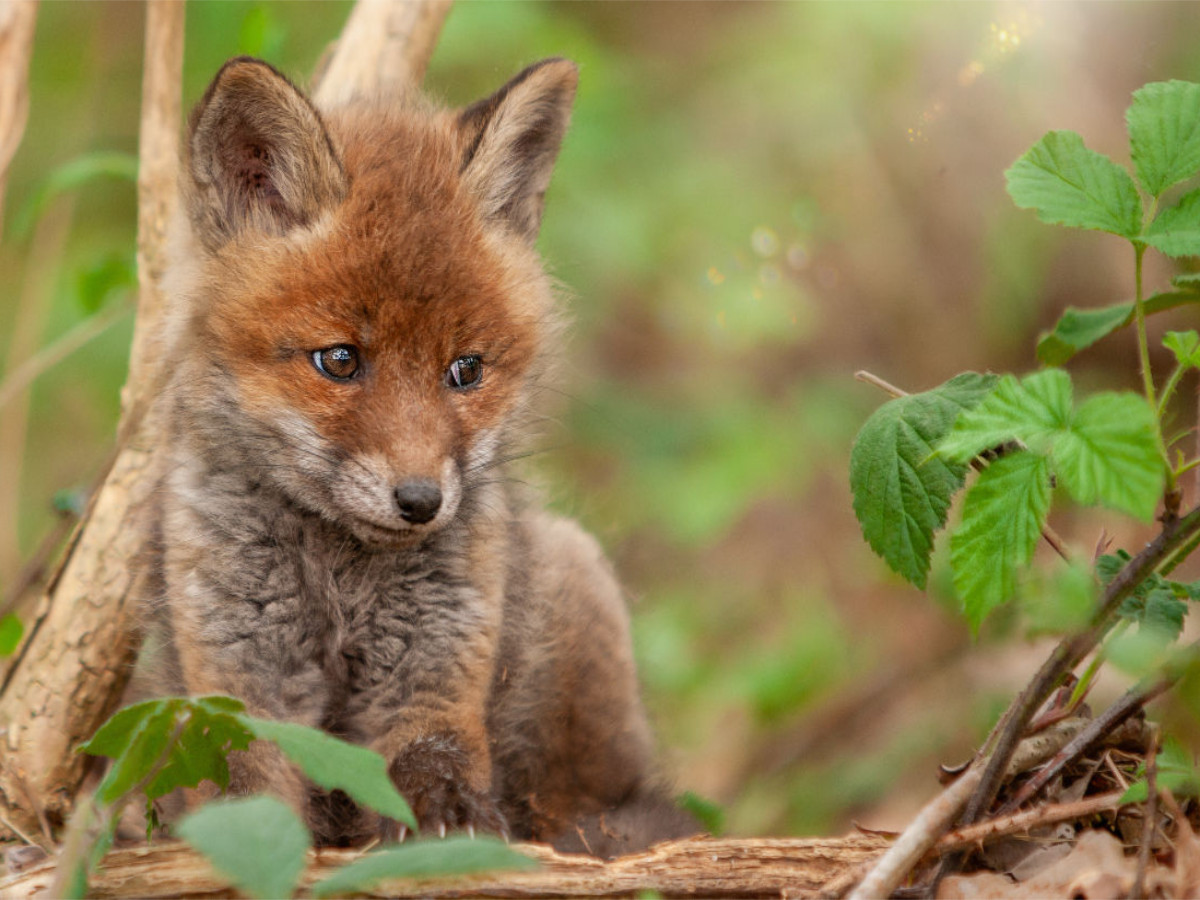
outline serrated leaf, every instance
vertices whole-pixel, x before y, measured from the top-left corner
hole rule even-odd
[[[1052,450],[1055,473],[1074,499],[1083,504],[1096,503],[1127,512],[1146,521],[1152,519],[1164,486],[1166,471],[1158,450],[1155,416],[1144,399],[1134,394],[1108,392],[1092,396],[1076,410],[1067,427],[1054,436]]]
[[[1005,172],[1008,193],[1018,207],[1034,209],[1041,220],[1048,223],[1105,231],[1132,239],[1141,231],[1142,204],[1137,188],[1128,172],[1104,155],[1086,148],[1081,137],[1072,131],[1053,131],[1048,133]]]
[[[1193,330],[1183,332],[1168,332],[1164,335],[1162,343],[1165,348],[1171,350],[1180,366],[1191,367],[1200,366],[1200,334]]]
[[[1003,375],[992,392],[973,408],[961,413],[948,437],[937,446],[938,455],[955,462],[967,462],[982,452],[1015,440],[1040,453],[1045,451],[1052,436],[1067,425],[1071,416],[1072,390],[1070,378],[1065,372],[1056,369],[1036,373],[1019,380],[1010,375]]]
[[[16,614],[10,613],[0,617],[0,657],[6,657],[12,655],[19,645],[24,634],[24,628],[22,622]]]
[[[146,701],[121,710],[108,720],[80,750],[91,754],[107,756],[115,760],[97,792],[101,802],[112,803],[139,783],[149,802],[179,787],[195,787],[203,780],[210,780],[222,789],[228,784],[229,775],[226,760],[228,751],[247,748],[252,737],[237,715],[245,706],[234,698],[213,696],[197,698],[172,697]]]
[[[214,867],[226,875],[238,890],[257,898],[284,898],[292,896],[306,863],[307,852],[312,842],[307,828],[286,804],[268,795],[211,803],[182,819],[173,831],[211,861]]]
[[[1188,608],[1186,602],[1178,597],[1168,588],[1160,588],[1150,592],[1145,602],[1145,608],[1141,626],[1161,635],[1169,643],[1174,642],[1181,635]]]
[[[1017,571],[1029,563],[1048,513],[1051,493],[1048,459],[1030,452],[1018,452],[994,461],[982,473],[965,495],[961,524],[951,537],[951,560],[955,587],[972,630],[976,632],[989,612],[1015,595]]]
[[[1037,357],[1044,365],[1061,366],[1075,355],[1103,338],[1132,323],[1134,316],[1134,303],[1131,301],[1110,306],[1092,309],[1067,308],[1052,330],[1041,335],[1037,347]],[[1193,288],[1200,285],[1182,280],[1182,275],[1172,280],[1180,290],[1160,293],[1145,299],[1143,305],[1147,315],[1194,303],[1200,303],[1200,293]]]
[[[442,840],[420,841],[366,855],[313,886],[314,896],[321,897],[362,892],[387,879],[422,879],[443,876],[459,876],[489,871],[529,869],[538,867],[533,860],[511,849],[502,841],[485,837],[473,839],[459,836]]]
[[[995,376],[965,373],[930,391],[893,400],[880,407],[864,424],[855,441],[850,460],[850,476],[855,511],[867,542],[894,570],[921,589],[925,586],[935,532],[944,527],[952,496],[963,484],[966,466],[933,456],[933,446],[946,434],[959,414],[979,402],[996,382]]]
[[[298,765],[310,779],[328,790],[340,789],[357,802],[416,830],[417,823],[407,802],[397,791],[387,772],[387,766],[382,756],[369,749],[342,741],[322,731],[295,723],[266,720],[240,714],[239,719],[258,738],[274,741],[288,758]]]
[[[1146,230],[1141,240],[1169,256],[1176,257],[1200,255],[1200,190],[1195,190],[1184,195],[1177,204],[1162,210]]]
[[[174,734],[178,707],[173,704],[161,704],[137,718],[133,728],[128,734],[125,746],[116,756],[96,791],[97,800],[106,805],[113,805],[143,783],[152,772],[165,761],[169,744]]]
[[[1046,365],[1061,366],[1078,352],[1128,324],[1133,315],[1135,305],[1131,302],[1093,309],[1080,309],[1068,306],[1052,330],[1041,335],[1038,342],[1036,351],[1039,361]]]
[[[1157,197],[1170,186],[1195,174],[1200,168],[1200,85],[1176,80],[1148,84],[1134,92],[1132,102],[1126,114],[1132,157],[1139,180],[1150,194]]]

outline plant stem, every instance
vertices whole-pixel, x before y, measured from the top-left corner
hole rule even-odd
[[[1143,293],[1143,262],[1146,245],[1135,242],[1135,318],[1140,364],[1145,394],[1151,409],[1158,410],[1149,356]]]
[[[1100,606],[1087,630],[1061,640],[1031,681],[1010,706],[987,739],[975,763],[985,767],[980,784],[964,811],[961,824],[973,824],[989,809],[998,791],[1010,757],[1029,720],[1049,694],[1080,661],[1095,648],[1109,629],[1111,620],[1125,598],[1171,554],[1200,532],[1200,505],[1181,518],[1169,518],[1164,523],[1162,532],[1122,569],[1106,588]]]

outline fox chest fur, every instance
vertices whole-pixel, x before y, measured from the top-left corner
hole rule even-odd
[[[480,828],[530,838],[612,842],[630,811],[626,848],[694,829],[665,803],[651,766],[649,733],[637,691],[625,604],[599,549],[575,524],[540,512],[517,492],[507,468],[527,431],[533,400],[547,382],[562,314],[534,247],[545,192],[575,92],[576,67],[559,59],[531,66],[490,97],[462,110],[436,110],[418,97],[369,99],[322,111],[270,66],[241,58],[222,68],[191,117],[182,190],[187,216],[176,233],[175,264],[168,277],[175,317],[167,335],[170,377],[159,399],[168,437],[149,525],[153,533],[149,605],[163,660],[158,690],[234,694],[254,713],[321,727],[379,751],[424,828]],[[268,744],[230,756],[232,791],[274,791],[305,813],[318,839],[345,843],[397,830],[304,781]]]

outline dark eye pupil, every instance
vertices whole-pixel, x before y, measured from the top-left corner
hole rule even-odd
[[[447,384],[454,388],[466,388],[478,383],[482,376],[482,360],[477,356],[465,356],[453,361],[447,373]]]
[[[355,348],[347,345],[340,345],[313,352],[313,361],[318,370],[335,379],[347,379],[353,376],[357,371],[359,366],[358,355]]]

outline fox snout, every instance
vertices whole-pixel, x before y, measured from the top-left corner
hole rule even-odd
[[[442,505],[442,493],[440,485],[431,478],[410,478],[395,488],[394,495],[401,518],[414,525],[426,524],[434,518]]]

